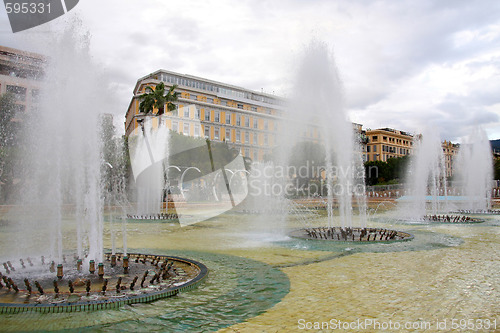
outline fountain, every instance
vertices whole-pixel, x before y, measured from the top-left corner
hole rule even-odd
[[[495,213],[491,208],[491,194],[493,186],[493,164],[490,144],[485,131],[476,127],[470,135],[461,145],[457,161],[458,186],[465,197],[460,207],[462,211],[466,211],[472,213]]]
[[[166,126],[158,126],[164,116],[160,116],[155,119],[149,117],[144,119],[140,119],[140,129],[136,134],[129,136],[129,145],[132,168],[137,190],[137,206],[135,214],[127,214],[127,218],[136,219],[173,219],[174,216],[163,212],[163,203],[165,184],[164,170],[168,170],[169,131]]]
[[[467,219],[452,215],[438,215],[440,211],[449,211],[451,205],[455,198],[448,196],[448,188],[446,176],[446,170],[445,159],[441,144],[439,132],[436,128],[427,128],[422,131],[422,135],[416,136],[414,140],[414,153],[411,157],[409,167],[407,171],[405,195],[397,199],[401,206],[398,211],[400,221],[420,222],[463,223],[478,222],[473,219]]]
[[[420,219],[425,216],[427,210],[426,206],[429,201],[431,205],[430,213],[433,215],[437,214],[440,209],[446,210],[447,196],[447,185],[445,163],[439,133],[435,128],[424,130],[421,136],[417,136],[414,141],[414,153],[410,160],[410,164],[406,179],[407,187],[405,192],[411,195],[401,197],[399,201],[407,202],[401,214],[407,218],[414,219]],[[444,207],[440,207],[441,201],[444,201]]]
[[[14,313],[26,311],[65,312],[111,308],[139,302],[147,302],[173,295],[180,291],[194,286],[206,276],[207,270],[203,264],[184,258],[137,253],[128,253],[125,228],[123,223],[123,251],[117,253],[113,234],[111,254],[105,251],[104,232],[104,215],[105,205],[119,204],[124,193],[122,175],[116,175],[118,167],[104,160],[104,143],[101,139],[102,125],[101,112],[109,108],[104,81],[89,56],[87,38],[81,36],[75,24],[61,34],[59,39],[48,44],[50,52],[39,110],[30,114],[23,124],[26,136],[21,147],[26,150],[24,155],[23,186],[17,205],[10,213],[18,231],[9,244],[2,244],[2,260],[4,269],[0,274],[6,286],[0,287],[0,313]],[[135,284],[139,276],[143,277],[140,288]],[[110,173],[110,183],[105,184],[105,174]]]
[[[399,232],[366,228],[367,216],[364,177],[364,168],[357,130],[348,119],[343,102],[342,86],[337,70],[325,45],[314,40],[309,46],[299,69],[293,103],[281,127],[280,138],[281,155],[277,158],[283,165],[290,165],[290,158],[296,155],[294,148],[302,140],[308,139],[318,143],[322,147],[324,154],[324,164],[315,168],[319,176],[323,175],[326,192],[321,194],[325,197],[328,225],[325,227],[300,229],[292,232],[290,236],[311,239],[321,239],[333,241],[347,241],[370,242],[376,240],[376,235],[380,235],[377,240],[390,241],[398,239],[410,239],[411,235]],[[334,216],[337,206],[340,225],[335,225]],[[354,208],[358,208],[356,219],[354,213]]]

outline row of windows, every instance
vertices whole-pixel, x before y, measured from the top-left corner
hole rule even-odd
[[[250,110],[255,112],[259,111],[257,107],[239,103],[237,103],[231,100],[216,99],[202,95],[199,96],[192,93],[183,92],[181,95],[181,98],[190,99],[190,100],[206,102],[207,103],[214,104],[231,107],[235,107],[239,109]],[[272,114],[271,109],[265,109],[267,114]]]
[[[413,142],[409,140],[404,140],[391,137],[383,136],[382,137],[382,141],[389,142],[397,144],[409,145],[413,145]],[[374,135],[371,137],[372,141],[373,142],[378,142],[378,135]]]
[[[281,105],[284,103],[279,99],[275,99],[270,97],[257,94],[248,91],[238,90],[194,79],[173,75],[162,73],[160,73],[160,80],[166,82],[173,84],[186,86],[189,87],[208,91],[234,97],[241,98],[267,103],[268,104]]]
[[[386,152],[391,153],[403,155],[409,155],[411,151],[410,149],[398,147],[382,145],[382,152]],[[366,152],[377,152],[377,146],[375,145],[373,146],[369,146],[368,144]]]
[[[375,161],[379,160],[386,162],[390,158],[395,158],[399,156],[391,155],[382,154],[382,156],[378,155],[380,154],[374,155],[367,154],[366,157],[366,161]],[[380,156],[380,159],[379,158]]]
[[[214,132],[213,140],[222,140],[222,131],[224,131],[224,139],[227,141],[232,141],[231,128],[222,129],[222,130],[218,127],[214,126]],[[185,135],[190,135],[190,123],[184,122],[182,127],[182,131],[180,131],[179,124],[177,121],[173,121],[171,129],[175,132],[179,132]],[[246,131],[243,131],[244,138],[243,142],[248,144],[259,145],[259,134],[255,133],[252,134],[252,142],[250,139],[250,132]],[[204,131],[204,136],[209,139],[212,126],[207,125],[203,125]],[[242,131],[238,130],[235,130],[235,142],[242,142]],[[200,124],[194,124],[194,137],[200,137]],[[261,137],[263,141],[263,145],[269,145],[269,135],[264,133]],[[274,142],[276,139],[274,135]]]
[[[21,86],[11,85],[7,85],[6,88],[6,93],[9,93],[13,95],[16,100],[17,101],[21,102],[25,102],[26,100],[27,92],[27,88]],[[35,103],[39,101],[40,93],[38,89],[32,89],[31,92],[31,101]]]
[[[237,103],[231,100],[218,99],[214,99],[214,98],[201,95],[200,96],[190,93],[185,92],[181,94],[181,98],[190,99],[190,100],[206,102],[207,103],[236,108],[244,110],[249,110],[255,112],[264,112],[269,115],[273,114],[273,110],[266,108],[260,108],[260,109],[256,106],[249,105],[245,104]],[[276,109],[275,112],[276,114]]]
[[[244,125],[244,127],[258,129],[259,118],[253,117],[252,123],[249,116],[243,116],[236,114],[234,123],[231,121],[234,113],[225,112],[225,117],[221,120],[221,115],[222,111],[218,110],[205,110],[204,115],[204,121],[211,121],[211,114],[213,114],[213,122],[218,123],[238,126],[242,126],[242,122]],[[182,118],[191,118],[193,115],[195,119],[201,119],[201,109],[197,106],[194,112],[194,116],[191,112],[192,108],[186,107],[182,108]],[[269,122],[266,118],[263,121],[263,130],[270,130]],[[179,116],[179,109],[172,112],[172,116]],[[278,125],[277,122],[274,122],[274,130],[277,130]]]
[[[258,140],[259,135],[257,133],[253,133],[251,142],[250,138],[250,132],[246,131],[243,131],[244,137],[244,141],[242,141],[242,131],[238,130],[235,130],[235,136],[234,141],[238,143],[242,142],[248,144],[259,145]],[[221,140],[220,134],[222,134],[219,127],[214,127],[214,140]],[[226,128],[225,133],[224,139],[227,141],[232,141],[231,130],[232,129]],[[211,126],[204,125],[204,133],[206,138],[210,138]],[[264,133],[263,138],[263,145],[269,145],[269,135]]]
[[[452,150],[443,148],[443,153],[452,154],[457,154],[458,151],[456,150]]]

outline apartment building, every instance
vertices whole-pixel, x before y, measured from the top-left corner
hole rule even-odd
[[[459,154],[458,153],[460,146],[459,144],[455,144],[449,141],[444,141],[442,142],[442,146],[445,164],[445,169],[446,177],[450,177],[452,176],[454,172],[454,168],[453,166],[455,157]]]
[[[44,77],[44,66],[46,61],[45,57],[39,54],[19,50],[3,46],[0,46],[0,94],[11,93],[16,100],[17,112],[34,111],[37,107],[40,95],[40,84]]]
[[[414,136],[410,133],[389,128],[382,128],[373,130],[370,129],[366,130],[365,138],[366,146],[366,161],[382,161],[386,162],[389,158],[394,158],[406,156],[411,154],[413,150],[413,142]]]
[[[175,111],[167,113],[166,122],[160,126],[167,126],[170,130],[190,136],[207,138],[213,141],[226,142],[230,147],[238,149],[246,157],[256,160],[263,160],[277,144],[277,135],[286,102],[284,98],[190,75],[181,74],[165,70],[158,70],[139,79],[134,87],[133,95],[125,116],[125,134],[128,136],[139,131],[138,127],[140,96],[145,93],[148,86],[153,88],[162,81],[167,89],[176,84],[179,95]],[[353,123],[353,130],[360,143],[364,161],[386,161],[390,158],[395,158],[411,155],[413,151],[414,134],[390,128],[371,129],[363,130],[362,125]],[[303,125],[303,130],[298,134],[302,139],[318,142],[322,136],[319,130],[313,123]],[[445,141],[443,145],[448,175],[453,173],[452,161],[458,150],[458,145]]]
[[[274,95],[252,91],[247,89],[189,75],[185,75],[164,70],[159,70],[139,79],[134,89],[134,94],[126,114],[125,127],[125,132],[127,136],[138,131],[137,116],[139,112],[140,96],[144,93],[147,86],[154,87],[162,81],[168,89],[174,84],[178,86],[176,91],[180,93],[176,111],[167,113],[166,126],[173,131],[187,135],[198,137],[205,137],[213,141],[223,141],[233,148],[239,149],[243,156],[261,161],[276,143],[276,134],[278,127],[278,120],[283,112],[285,100]]]

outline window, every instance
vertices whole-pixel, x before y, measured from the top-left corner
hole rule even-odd
[[[219,140],[219,129],[220,128],[216,127],[214,129],[214,138],[215,140]]]
[[[245,143],[249,143],[249,132],[247,131],[245,131]]]
[[[257,160],[258,159],[258,155],[257,150],[253,150],[253,160]]]
[[[187,108],[184,108],[184,110],[183,114],[184,118],[189,118],[190,116],[190,112],[189,107],[185,107]]]
[[[210,121],[210,112],[209,110],[205,110],[205,114],[204,115],[205,121]]]
[[[231,131],[228,127],[225,131],[225,140],[227,141],[231,141]]]
[[[250,120],[248,116],[245,116],[245,127],[250,127]]]
[[[237,108],[239,109],[243,109],[243,104],[237,104]]]
[[[237,126],[241,126],[241,117],[240,115],[236,115],[236,124]]]
[[[377,146],[373,146],[373,152],[377,152]]]
[[[370,148],[372,147],[368,146],[367,147],[367,152],[370,152]]]
[[[253,135],[253,144],[256,145],[258,144],[258,135],[259,134],[255,133]]]
[[[378,137],[376,136],[372,136],[372,141],[378,141]]]
[[[185,135],[189,135],[190,133],[189,134],[190,128],[189,123],[184,123],[183,128],[183,134]]]
[[[210,126],[206,126],[205,124],[204,128],[204,132],[205,138],[210,138]]]
[[[254,119],[253,126],[254,129],[258,129],[258,120],[256,119]]]
[[[231,124],[231,115],[230,113],[226,113],[226,119],[225,123],[227,124]]]
[[[219,111],[214,111],[214,122],[220,122],[220,115]]]
[[[173,121],[175,122],[172,122],[172,131],[177,132],[178,132],[178,126],[179,126],[177,121]]]
[[[264,129],[267,130],[269,129],[269,124],[268,120],[265,120],[264,123]]]
[[[25,112],[26,108],[26,106],[24,105],[18,104],[14,104],[13,108],[15,112],[16,113]]]
[[[199,137],[200,135],[200,125],[196,124],[194,127],[194,135],[195,137]]]
[[[27,89],[23,87],[10,85],[7,85],[6,90],[6,92],[11,93],[14,95],[16,100],[19,101],[25,101],[26,99],[26,93]]]
[[[268,145],[268,134],[266,134],[268,133],[264,134],[264,145]]]
[[[246,148],[244,150],[245,157],[249,157],[250,153],[249,155],[249,150],[250,149]]]
[[[238,129],[236,132],[236,142],[240,142],[241,140],[241,133]]]
[[[201,117],[201,110],[197,107],[196,106],[195,117],[196,119],[200,119]]]

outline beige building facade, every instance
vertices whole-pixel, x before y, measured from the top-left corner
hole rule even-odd
[[[414,136],[410,133],[389,128],[382,128],[373,130],[370,129],[366,130],[366,161],[381,161],[386,162],[390,158],[394,158],[406,156],[411,154],[413,150],[413,142]]]
[[[16,101],[17,113],[27,112],[36,110],[40,95],[40,84],[44,77],[44,67],[46,60],[44,56],[34,53],[19,50],[3,46],[0,46],[0,94],[9,93],[13,95]]]

